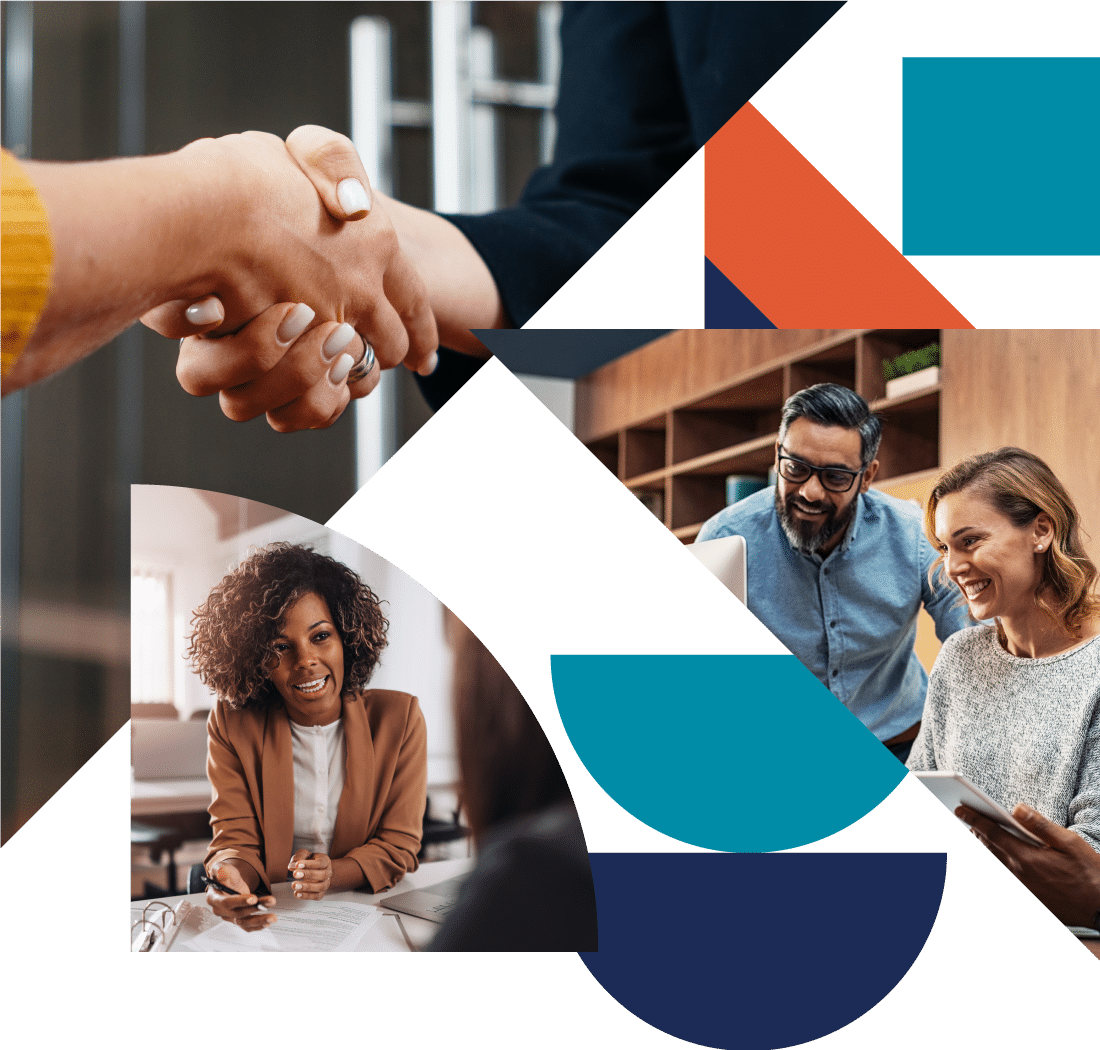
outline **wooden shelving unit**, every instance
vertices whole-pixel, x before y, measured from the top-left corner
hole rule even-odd
[[[792,393],[818,382],[836,382],[855,388],[884,419],[878,487],[901,488],[940,465],[941,385],[891,400],[886,399],[882,360],[943,340],[940,330],[862,330],[804,333],[807,345],[791,350],[798,333],[777,333],[774,345],[768,346],[766,333],[755,333],[749,349],[728,344],[734,333],[673,333],[634,353],[643,355],[641,367],[656,373],[663,358],[669,367],[669,392],[660,411],[651,411],[662,395],[652,392],[640,401],[641,418],[631,418],[635,405],[609,403],[617,388],[630,364],[607,366],[612,374],[581,381],[578,397],[578,436],[631,491],[636,492],[678,537],[689,543],[708,518],[725,506],[725,476],[732,474],[766,474],[772,465],[782,405]],[[701,354],[695,378],[683,355]],[[745,367],[722,371],[727,359]]]

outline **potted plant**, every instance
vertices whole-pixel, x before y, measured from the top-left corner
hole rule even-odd
[[[939,343],[933,343],[922,348],[910,350],[892,359],[883,359],[883,370],[886,383],[885,395],[887,399],[898,397],[936,385],[940,380],[941,351]]]

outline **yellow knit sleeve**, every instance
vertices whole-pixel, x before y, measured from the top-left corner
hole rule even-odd
[[[2,374],[6,375],[20,354],[45,304],[49,288],[52,254],[48,218],[44,207],[34,187],[11,154],[4,149],[2,156],[0,207],[0,293],[2,297]]]

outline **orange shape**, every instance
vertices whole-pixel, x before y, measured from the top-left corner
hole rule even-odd
[[[779,328],[973,328],[969,321],[750,104],[743,106],[705,146],[706,257]]]

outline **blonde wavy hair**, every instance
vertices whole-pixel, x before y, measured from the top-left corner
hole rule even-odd
[[[1043,569],[1035,594],[1037,605],[1074,638],[1081,636],[1085,624],[1100,613],[1100,599],[1093,592],[1098,574],[1097,568],[1085,553],[1079,512],[1068,492],[1044,461],[1030,452],[1016,447],[1004,447],[995,451],[972,456],[946,472],[938,479],[927,502],[924,524],[929,541],[938,549],[934,525],[938,504],[946,496],[974,486],[991,505],[1019,528],[1029,525],[1042,512],[1053,522],[1054,540],[1042,556]],[[943,577],[943,553],[931,567],[930,576]]]

